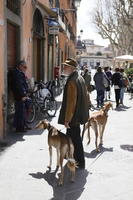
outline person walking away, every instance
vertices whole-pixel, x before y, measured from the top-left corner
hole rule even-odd
[[[19,62],[17,66],[14,70],[12,76],[12,89],[15,101],[15,107],[14,124],[15,129],[16,127],[16,132],[26,132],[28,128],[29,129],[31,129],[27,126],[26,119],[26,110],[30,103],[30,100],[28,96],[28,88],[27,79],[25,75],[27,68],[26,62],[22,60],[22,61]]]
[[[70,58],[68,58],[63,64],[63,68],[64,74],[68,76],[68,78],[66,84],[64,88],[63,99],[62,104],[59,115],[58,122],[59,124],[63,124],[67,129],[66,134],[70,136],[74,145],[74,157],[78,164],[79,168],[85,168],[85,162],[83,146],[82,141],[80,134],[80,126],[81,124],[85,124],[88,120],[89,116],[89,105],[88,100],[87,91],[83,77],[78,73],[77,68],[77,63],[74,59]]]
[[[85,68],[84,71],[83,77],[85,81],[85,82],[88,92],[91,92],[90,84],[91,82],[91,75],[88,70],[89,69]]]
[[[93,79],[94,79],[96,89],[97,93],[97,99],[96,97],[97,101],[97,107],[99,108],[100,105],[102,107],[104,103],[105,88],[104,83],[104,74],[101,67],[99,67],[98,66],[97,71],[95,74]]]
[[[123,68],[120,69],[120,70],[122,82],[122,86],[120,90],[120,104],[123,105],[124,95],[126,89],[129,84],[129,83],[128,79],[125,73]]]
[[[91,75],[88,70],[88,68],[84,68],[84,74],[82,75],[85,81],[85,84],[88,92],[89,104],[91,105],[90,95],[91,89],[91,84],[90,86],[91,80]]]
[[[116,108],[118,108],[120,104],[120,93],[122,85],[122,77],[120,73],[120,69],[119,68],[115,68],[115,72],[112,77],[112,85],[114,85],[115,97],[116,104]]]
[[[111,95],[111,88],[112,78],[112,74],[110,70],[109,72],[109,67],[105,67],[104,69],[105,77],[107,84],[106,88],[105,89],[105,97],[106,101],[108,99],[110,99]]]

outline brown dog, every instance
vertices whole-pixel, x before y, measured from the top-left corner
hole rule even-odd
[[[77,168],[77,164],[73,157],[74,151],[74,147],[71,138],[58,130],[52,126],[51,126],[49,122],[45,120],[43,120],[38,123],[35,128],[49,129],[48,130],[48,142],[49,148],[50,162],[48,167],[51,169],[52,161],[52,147],[55,147],[57,152],[57,169],[60,165],[61,169],[61,174],[59,178],[59,185],[62,185],[63,183],[64,178],[63,161],[64,158],[67,158],[67,162],[66,164],[69,169],[70,170],[72,174],[71,179],[71,181],[74,181],[76,168]]]
[[[108,112],[110,108],[114,108],[113,107],[111,102],[107,102],[104,106],[103,108],[96,112],[93,112],[90,117],[88,121],[85,125],[83,129],[82,135],[82,139],[83,139],[84,133],[86,130],[87,128],[88,130],[88,139],[89,137],[88,145],[90,142],[90,128],[91,126],[95,133],[95,144],[97,152],[101,151],[99,149],[99,145],[102,144],[103,144],[103,135],[107,121],[108,117]],[[100,138],[100,142],[98,146],[98,143],[98,135]]]

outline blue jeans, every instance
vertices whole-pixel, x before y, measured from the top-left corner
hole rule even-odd
[[[125,89],[123,86],[120,91],[120,103],[123,104],[124,95]]]

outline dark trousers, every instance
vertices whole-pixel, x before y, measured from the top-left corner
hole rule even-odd
[[[16,101],[15,104],[15,109],[14,122],[14,126],[15,128],[21,130],[19,129],[24,129],[24,127],[26,123],[25,116],[26,118],[26,112],[25,103],[22,101]]]
[[[74,157],[77,162],[79,165],[80,167],[80,165],[83,166],[85,165],[85,162],[84,153],[82,141],[80,134],[80,125],[76,126],[71,126],[69,127],[71,128],[67,129],[67,133],[66,134],[70,136],[72,140],[74,147]]]
[[[116,106],[119,106],[120,100],[120,89],[115,89],[115,94]]]
[[[104,90],[97,90],[97,103],[98,107],[99,105],[103,105],[104,101]]]

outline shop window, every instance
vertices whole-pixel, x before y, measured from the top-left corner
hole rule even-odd
[[[13,12],[14,13],[18,15],[20,15],[20,2],[22,1],[16,0],[7,0],[7,8]]]

